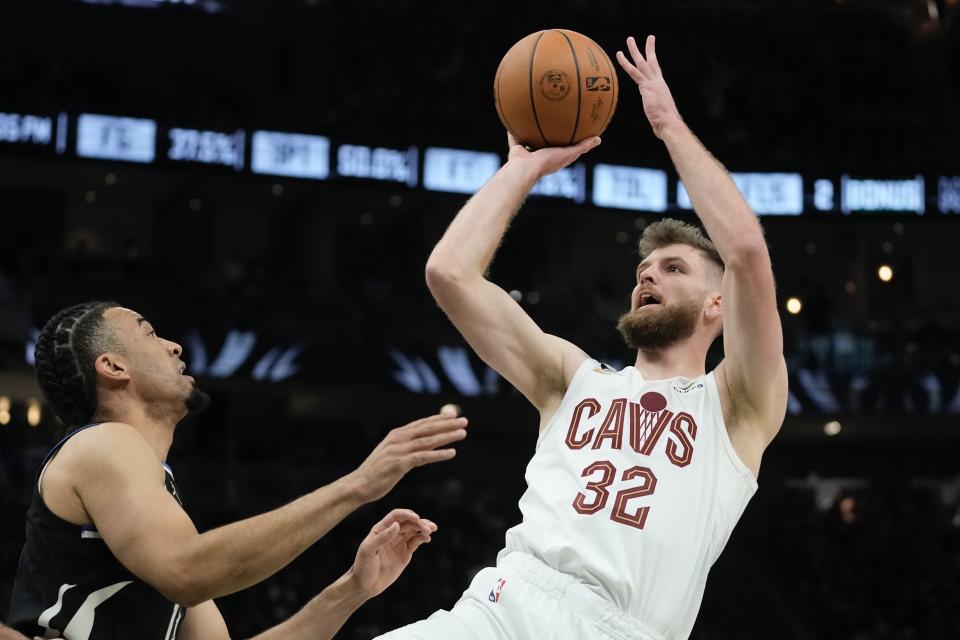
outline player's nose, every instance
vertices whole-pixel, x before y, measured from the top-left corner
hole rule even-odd
[[[168,349],[171,354],[178,357],[182,354],[182,346],[175,342],[171,341],[167,341],[168,345]]]

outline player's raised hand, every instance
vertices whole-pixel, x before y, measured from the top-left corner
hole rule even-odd
[[[415,550],[421,545],[431,541],[431,536],[437,529],[437,525],[427,519],[422,519],[412,511],[404,509],[395,509],[373,527],[368,535],[361,543],[349,575],[362,593],[368,598],[378,595],[394,582],[410,561]]]
[[[404,426],[391,430],[353,474],[365,499],[371,501],[378,499],[387,493],[412,468],[453,458],[457,451],[447,446],[466,437],[467,419],[448,414],[438,414],[412,422]]]
[[[663,76],[655,51],[655,36],[649,35],[645,43],[646,57],[640,52],[634,37],[627,37],[627,47],[632,63],[622,51],[617,51],[616,57],[622,68],[636,83],[642,97],[644,111],[657,137],[662,139],[663,131],[668,125],[682,121],[670,91]]]
[[[574,145],[562,147],[548,147],[532,151],[523,146],[512,134],[508,132],[508,144],[509,148],[508,161],[529,163],[535,170],[538,178],[551,174],[569,165],[575,161],[582,155],[599,145],[601,141],[598,136],[588,138]]]

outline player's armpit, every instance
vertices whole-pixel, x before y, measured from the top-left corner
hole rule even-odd
[[[230,636],[225,622],[214,601],[210,600],[188,609],[177,637],[178,640],[230,640]]]
[[[541,412],[555,405],[557,398],[561,397],[578,367],[588,356],[572,343],[544,332],[506,291],[479,275],[455,275],[437,267],[431,259],[427,266],[427,281],[434,298],[480,358],[515,386]]]

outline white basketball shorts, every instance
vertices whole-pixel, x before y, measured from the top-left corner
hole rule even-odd
[[[500,559],[498,566],[485,568],[478,573],[460,599],[450,611],[439,610],[426,619],[379,636],[376,640],[661,640],[660,636],[595,593],[571,576],[557,571],[527,553],[513,552]]]

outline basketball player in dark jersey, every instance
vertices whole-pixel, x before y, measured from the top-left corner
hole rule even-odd
[[[50,453],[41,466],[27,518],[26,535],[7,622],[26,636],[72,640],[229,640],[227,626],[212,599],[255,585],[289,563],[360,505],[383,497],[412,467],[449,459],[456,453],[448,445],[465,437],[466,420],[446,413],[419,420],[391,432],[355,471],[281,508],[200,534],[182,508],[172,469],[165,462],[177,425],[190,411],[202,409],[209,401],[185,372],[179,344],[160,338],[146,318],[114,303],[94,302],[67,308],[50,319],[39,334],[36,350],[37,377],[45,399],[60,420],[74,429]],[[369,598],[380,593],[397,578],[419,545],[429,541],[437,526],[410,511],[397,509],[376,524],[361,545],[351,568],[289,620],[256,637],[262,639],[331,638],[351,613]]]

